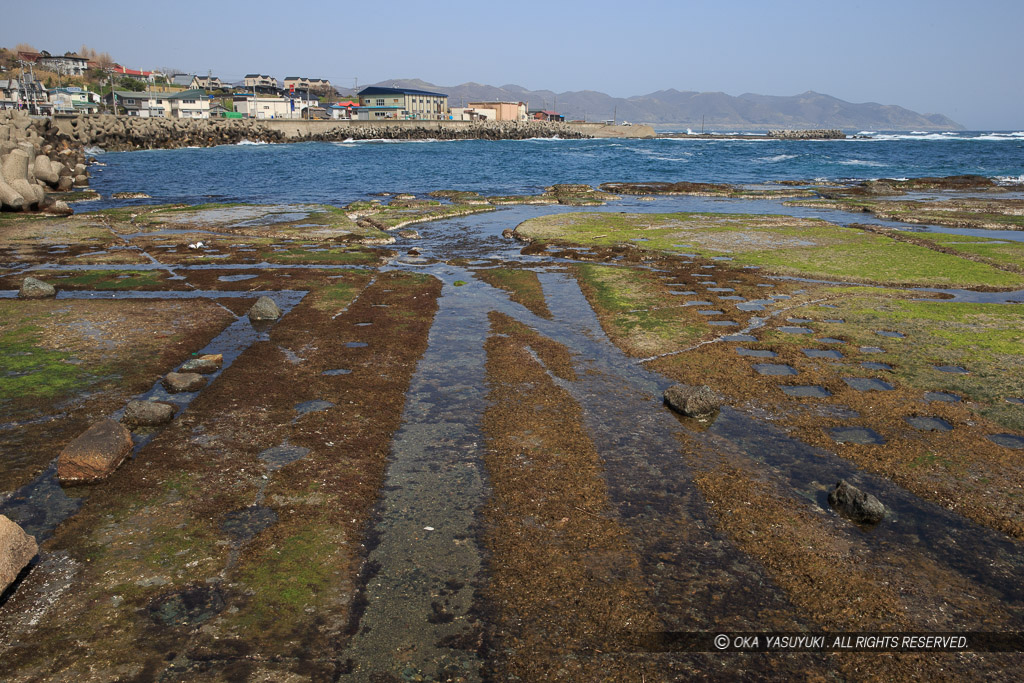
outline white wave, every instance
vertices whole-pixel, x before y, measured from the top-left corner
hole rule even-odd
[[[910,131],[910,135],[927,135],[930,133],[927,131]]]
[[[853,159],[851,160],[842,161],[836,162],[840,165],[874,167],[883,167],[888,165],[881,162],[867,160]]]
[[[101,155],[106,153],[106,150],[96,146],[89,146],[83,150],[86,155],[93,156]]]
[[[235,144],[240,146],[244,145],[265,145],[270,144],[264,141],[255,141],[244,139]]]
[[[875,131],[860,131],[860,132],[856,134],[862,136],[872,135],[876,135],[878,133]]]
[[[1024,185],[1024,174],[1015,177],[1013,176],[998,176],[993,179],[1000,185]]]
[[[758,161],[769,163],[775,163],[792,159],[797,157],[799,155],[789,154],[780,154],[773,156],[769,157],[765,157],[756,159]]]

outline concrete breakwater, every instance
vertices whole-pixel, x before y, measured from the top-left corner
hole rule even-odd
[[[30,117],[26,114],[13,111],[0,111],[0,208],[6,211],[35,211],[44,210],[57,213],[71,213],[66,204],[47,197],[47,192],[58,191],[66,192],[73,188],[88,185],[88,175],[84,147],[65,137],[51,119]]]
[[[96,146],[111,151],[233,144],[243,141],[260,142],[339,141],[349,140],[394,139],[416,140],[431,139],[526,139],[533,138],[654,137],[654,130],[646,126],[609,126],[604,124],[543,122],[375,121],[261,119],[180,119],[121,117],[103,115],[59,119],[55,125],[71,139],[85,146]]]
[[[812,139],[816,140],[825,139],[844,139],[846,136],[842,130],[834,129],[813,129],[811,130],[772,130],[768,131],[767,136],[772,138],[783,139]]]

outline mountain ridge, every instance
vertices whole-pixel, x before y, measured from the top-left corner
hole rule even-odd
[[[736,97],[720,91],[684,91],[670,88],[620,99],[594,90],[569,91],[558,93],[548,90],[529,90],[515,83],[498,86],[469,82],[454,86],[440,86],[418,79],[388,79],[372,85],[391,87],[403,87],[437,91],[448,94],[450,106],[458,107],[472,101],[526,101],[531,109],[554,109],[565,115],[567,120],[611,120],[650,124],[658,128],[677,127],[741,130],[838,128],[848,131],[873,130],[916,130],[939,131],[963,130],[964,126],[942,114],[916,112],[898,105],[888,105],[875,102],[853,103],[811,90],[796,95],[786,96],[744,93]]]

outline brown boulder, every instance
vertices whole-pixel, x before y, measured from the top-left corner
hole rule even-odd
[[[58,479],[63,482],[87,482],[101,480],[113,472],[123,461],[131,451],[133,446],[131,434],[121,423],[106,419],[96,423],[64,448],[58,459],[57,472]]]
[[[163,380],[163,385],[170,393],[189,392],[196,391],[202,388],[207,382],[206,378],[200,374],[193,372],[171,372],[166,375]]]
[[[38,549],[35,538],[25,533],[20,526],[5,516],[0,515],[0,595],[4,592],[36,554]]]

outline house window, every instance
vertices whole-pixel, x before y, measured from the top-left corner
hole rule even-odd
[[[376,106],[380,106],[381,107],[385,105],[385,100],[383,99],[377,99],[376,102]]]
[[[129,104],[133,105],[135,104],[135,100],[133,99],[126,99],[125,102],[125,104]]]

